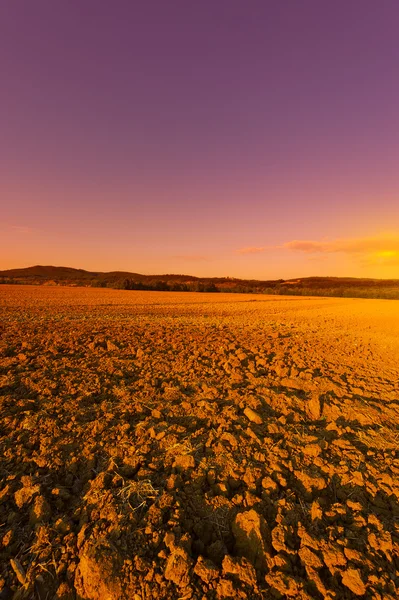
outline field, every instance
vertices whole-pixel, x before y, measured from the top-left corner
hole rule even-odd
[[[399,301],[374,300],[127,291],[2,285],[0,297],[0,598],[118,600],[259,598],[395,600],[399,593]]]

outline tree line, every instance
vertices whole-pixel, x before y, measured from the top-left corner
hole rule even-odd
[[[198,292],[216,293],[220,291],[214,283],[206,283],[198,281],[186,283],[182,282],[170,282],[162,280],[158,280],[147,282],[136,281],[129,279],[124,279],[123,289],[128,290],[137,290],[160,291]]]

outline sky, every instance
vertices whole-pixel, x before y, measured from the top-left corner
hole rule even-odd
[[[201,0],[145,0],[67,0],[1,0],[0,9],[0,269],[52,264],[103,271],[124,270],[149,274],[175,273],[264,279],[312,276],[341,276],[399,278],[399,5],[398,0],[338,0],[331,2],[316,0]]]

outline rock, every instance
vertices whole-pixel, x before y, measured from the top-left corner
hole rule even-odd
[[[288,549],[285,542],[286,534],[286,530],[283,524],[279,524],[271,530],[272,547],[278,552],[282,551],[286,553]]]
[[[78,594],[89,600],[120,600],[127,597],[124,593],[121,580],[122,574],[122,561],[113,548],[104,540],[99,540],[95,543],[88,543],[80,557],[80,561],[75,578],[75,587]]]
[[[24,585],[26,580],[26,576],[25,571],[20,563],[17,559],[11,559],[10,561],[10,565],[13,570],[14,571],[19,582],[23,585]]]
[[[359,595],[364,595],[366,592],[366,587],[362,580],[360,576],[359,570],[351,568],[342,573],[342,583],[351,590],[354,594]]]
[[[341,548],[337,544],[333,545],[323,540],[322,547],[323,558],[324,562],[329,569],[332,575],[334,576],[338,569],[337,567],[345,566],[348,563]]]
[[[349,499],[346,501],[347,507],[354,511],[359,512],[363,510],[363,507],[361,503],[352,501]]]
[[[51,514],[51,509],[49,504],[43,495],[39,495],[41,496],[37,496],[31,510],[30,515],[30,523],[33,525],[40,522],[46,522],[50,520]]]
[[[177,474],[173,474],[167,479],[166,484],[166,488],[168,491],[175,490],[183,486],[183,481],[181,475]]]
[[[195,468],[195,460],[193,456],[191,455],[179,455],[181,456],[176,456],[173,467],[174,466],[180,472],[188,469],[192,469]]]
[[[220,579],[217,585],[216,592],[218,600],[219,599],[228,598],[232,598],[238,595],[234,587],[232,581],[225,579]]]
[[[313,501],[311,508],[311,517],[312,521],[316,520],[317,519],[321,519],[322,517],[322,510],[318,501]]]
[[[109,351],[113,351],[118,350],[118,346],[112,342],[111,341],[107,341],[106,343],[108,352]]]
[[[389,559],[391,560],[390,556],[393,550],[392,538],[390,533],[386,531],[378,533],[378,537],[374,532],[368,533],[368,542],[371,548],[376,551],[380,551],[386,554]]]
[[[200,579],[206,583],[208,583],[213,580],[217,578],[219,574],[219,570],[216,567],[212,561],[204,559],[202,556],[199,556],[196,564],[194,568],[194,572]]]
[[[323,564],[320,558],[306,546],[303,546],[298,553],[302,563],[306,567],[313,567],[317,569],[322,567]]]
[[[262,424],[262,419],[260,415],[249,407],[246,407],[244,411],[245,416],[252,422],[256,424]]]
[[[23,487],[14,494],[15,502],[18,508],[22,508],[26,503],[30,502],[34,495],[38,494],[40,490],[40,485],[29,485]]]
[[[278,489],[278,484],[268,476],[267,476],[263,478],[261,484],[263,489],[270,491],[277,491]]]
[[[74,600],[75,596],[74,592],[68,583],[64,582],[59,585],[55,595],[55,599],[60,600]]]
[[[55,529],[60,533],[64,535],[71,529],[71,526],[67,519],[68,518],[62,517],[56,521],[55,525]]]
[[[235,540],[237,554],[246,558],[257,568],[265,571],[267,567],[267,551],[270,547],[270,533],[267,525],[265,519],[254,510],[252,509],[249,511],[238,513],[232,525],[232,530]]]
[[[313,393],[311,399],[307,402],[306,407],[306,412],[309,418],[313,420],[316,420],[320,418],[321,414],[321,405],[318,393]]]
[[[189,571],[191,566],[191,561],[186,551],[181,547],[175,546],[167,561],[164,573],[165,579],[171,581],[180,587],[184,587],[188,585],[190,581]]]
[[[301,588],[299,583],[292,577],[288,574],[283,573],[279,572],[271,572],[264,577],[269,585],[270,584],[272,597],[277,598],[291,598],[296,599],[301,598]]]
[[[308,444],[302,448],[302,452],[307,456],[314,457],[318,457],[322,450],[318,443],[311,443],[313,444]]]
[[[214,485],[216,481],[216,474],[214,470],[209,470],[206,477],[207,481],[209,485]]]
[[[244,558],[239,558],[233,557],[226,555],[223,560],[222,567],[224,575],[231,575],[235,576],[240,580],[244,582],[249,586],[256,587],[257,580],[256,576],[256,572],[253,566]]]
[[[167,532],[164,537],[164,540],[165,546],[171,550],[173,550],[175,547],[175,534],[171,532]]]

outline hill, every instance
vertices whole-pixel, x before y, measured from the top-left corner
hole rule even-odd
[[[122,271],[99,272],[67,267],[45,266],[37,265],[32,267],[0,271],[0,284],[58,285],[69,286],[104,287],[123,289],[129,289],[171,291],[225,292],[238,293],[260,293],[284,295],[354,297],[399,299],[399,280],[368,279],[341,277],[312,277],[291,279],[265,280],[249,280],[227,277],[201,278],[189,275],[180,274],[147,275]]]

